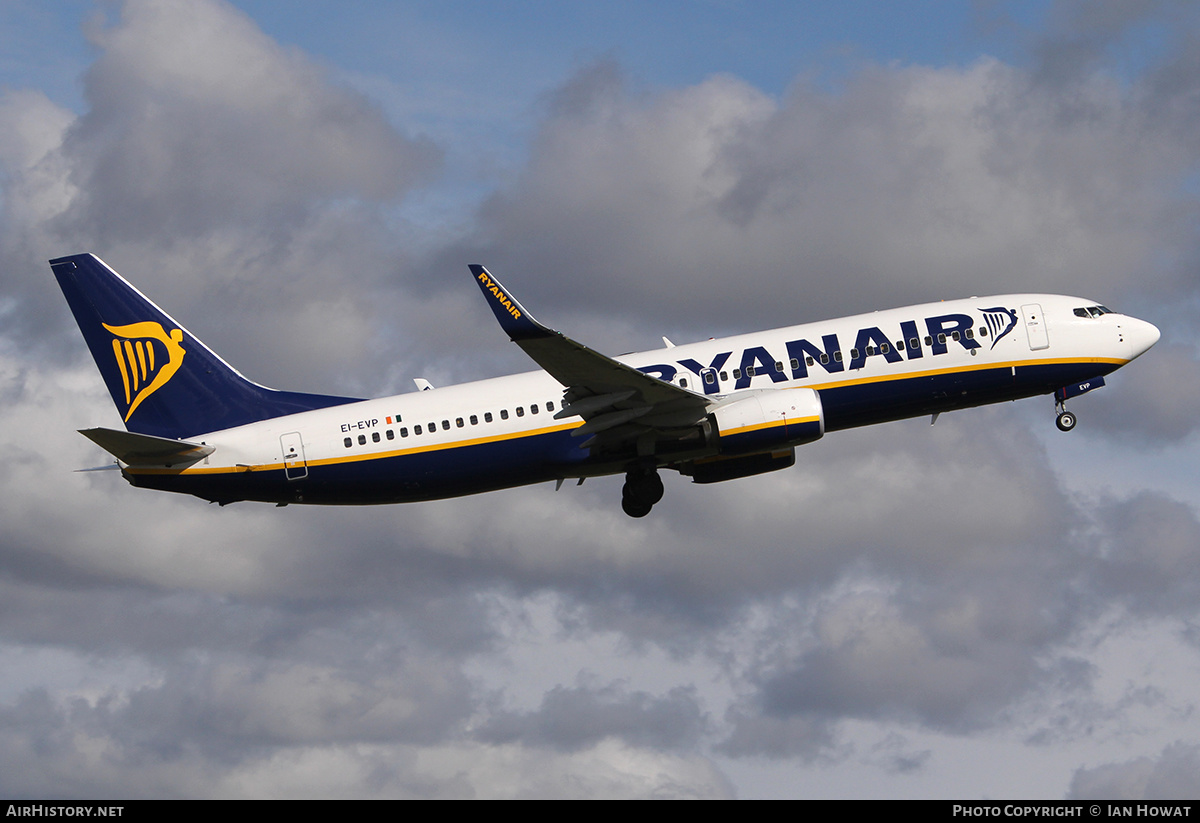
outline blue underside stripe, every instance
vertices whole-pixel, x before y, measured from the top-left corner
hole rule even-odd
[[[457,496],[586,474],[589,455],[567,429],[520,437],[436,450],[323,465],[309,465],[307,478],[288,482],[282,470],[201,475],[173,474],[132,476],[135,485],[184,492],[215,500],[293,501],[299,493],[307,503],[391,503]],[[1119,365],[1083,362],[1017,366],[987,369],[838,386],[819,390],[824,411],[826,432],[1049,393],[1062,386],[1114,371]],[[769,436],[763,448],[772,446]]]

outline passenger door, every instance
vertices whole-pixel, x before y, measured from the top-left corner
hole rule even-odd
[[[1021,313],[1025,328],[1030,349],[1034,351],[1046,349],[1049,345],[1048,338],[1048,331],[1040,304],[1033,303],[1021,305]]]

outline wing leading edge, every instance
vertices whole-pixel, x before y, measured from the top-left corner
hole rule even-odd
[[[564,405],[555,418],[579,416],[586,422],[573,432],[574,436],[595,435],[584,443],[584,447],[614,446],[649,432],[668,437],[688,432],[707,415],[711,402],[704,396],[648,375],[598,352],[538,322],[500,282],[481,265],[471,264],[470,269],[502,328],[514,342],[542,368],[564,386]]]

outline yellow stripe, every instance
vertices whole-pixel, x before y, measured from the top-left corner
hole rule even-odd
[[[820,390],[872,383],[883,382],[993,369],[1008,369],[1034,365],[1050,365],[1091,363],[1121,366],[1129,362],[1125,359],[1109,358],[1050,358],[1042,360],[1012,361],[997,363],[983,363],[953,368],[937,369],[923,371],[881,375],[815,384],[806,384],[804,388],[811,388]]]
[[[310,467],[368,461],[435,451],[447,450],[528,437],[573,429],[583,423],[566,423],[544,428],[396,450],[306,461]],[[978,364],[967,366],[890,375],[882,375],[804,386],[802,388],[828,389],[879,382],[883,382],[989,369],[1002,369],[1031,365],[1091,363],[1117,365],[1124,365],[1129,360],[1106,358],[1063,358],[1053,359]],[[127,469],[132,474],[227,474],[254,471],[280,470],[285,466],[282,462],[244,467],[194,467],[178,469],[140,467]],[[776,420],[732,430],[727,434],[740,434],[780,425]],[[819,421],[816,416],[785,421],[789,424],[794,422],[803,423]]]
[[[567,423],[539,429],[450,442],[397,450],[350,455],[339,457],[307,461],[308,466],[317,466],[368,461],[435,451],[439,451],[535,436],[572,429],[583,424],[579,423]],[[284,463],[257,464],[250,467],[192,467],[179,469],[135,467],[127,470],[133,474],[224,474],[251,471],[261,471],[278,470],[284,467]]]
[[[777,427],[781,425],[795,425],[807,423],[819,423],[820,418],[816,416],[804,418],[792,418],[780,421],[774,420],[721,432],[721,436],[728,436],[738,434],[742,434],[765,429]]]
[[[129,365],[130,371],[132,375],[132,383],[135,390],[139,389],[139,384],[138,373],[136,367],[136,357],[132,343],[128,340],[124,340],[124,346],[125,352]]]
[[[126,403],[128,405],[131,400],[130,385],[125,362],[123,355],[123,349],[119,340],[113,339],[112,343],[115,357],[121,374],[123,383]]]

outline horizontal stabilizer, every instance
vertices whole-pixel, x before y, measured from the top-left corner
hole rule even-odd
[[[195,463],[215,451],[215,447],[202,444],[105,428],[79,430],[85,436],[127,465],[142,466],[185,466]]]

